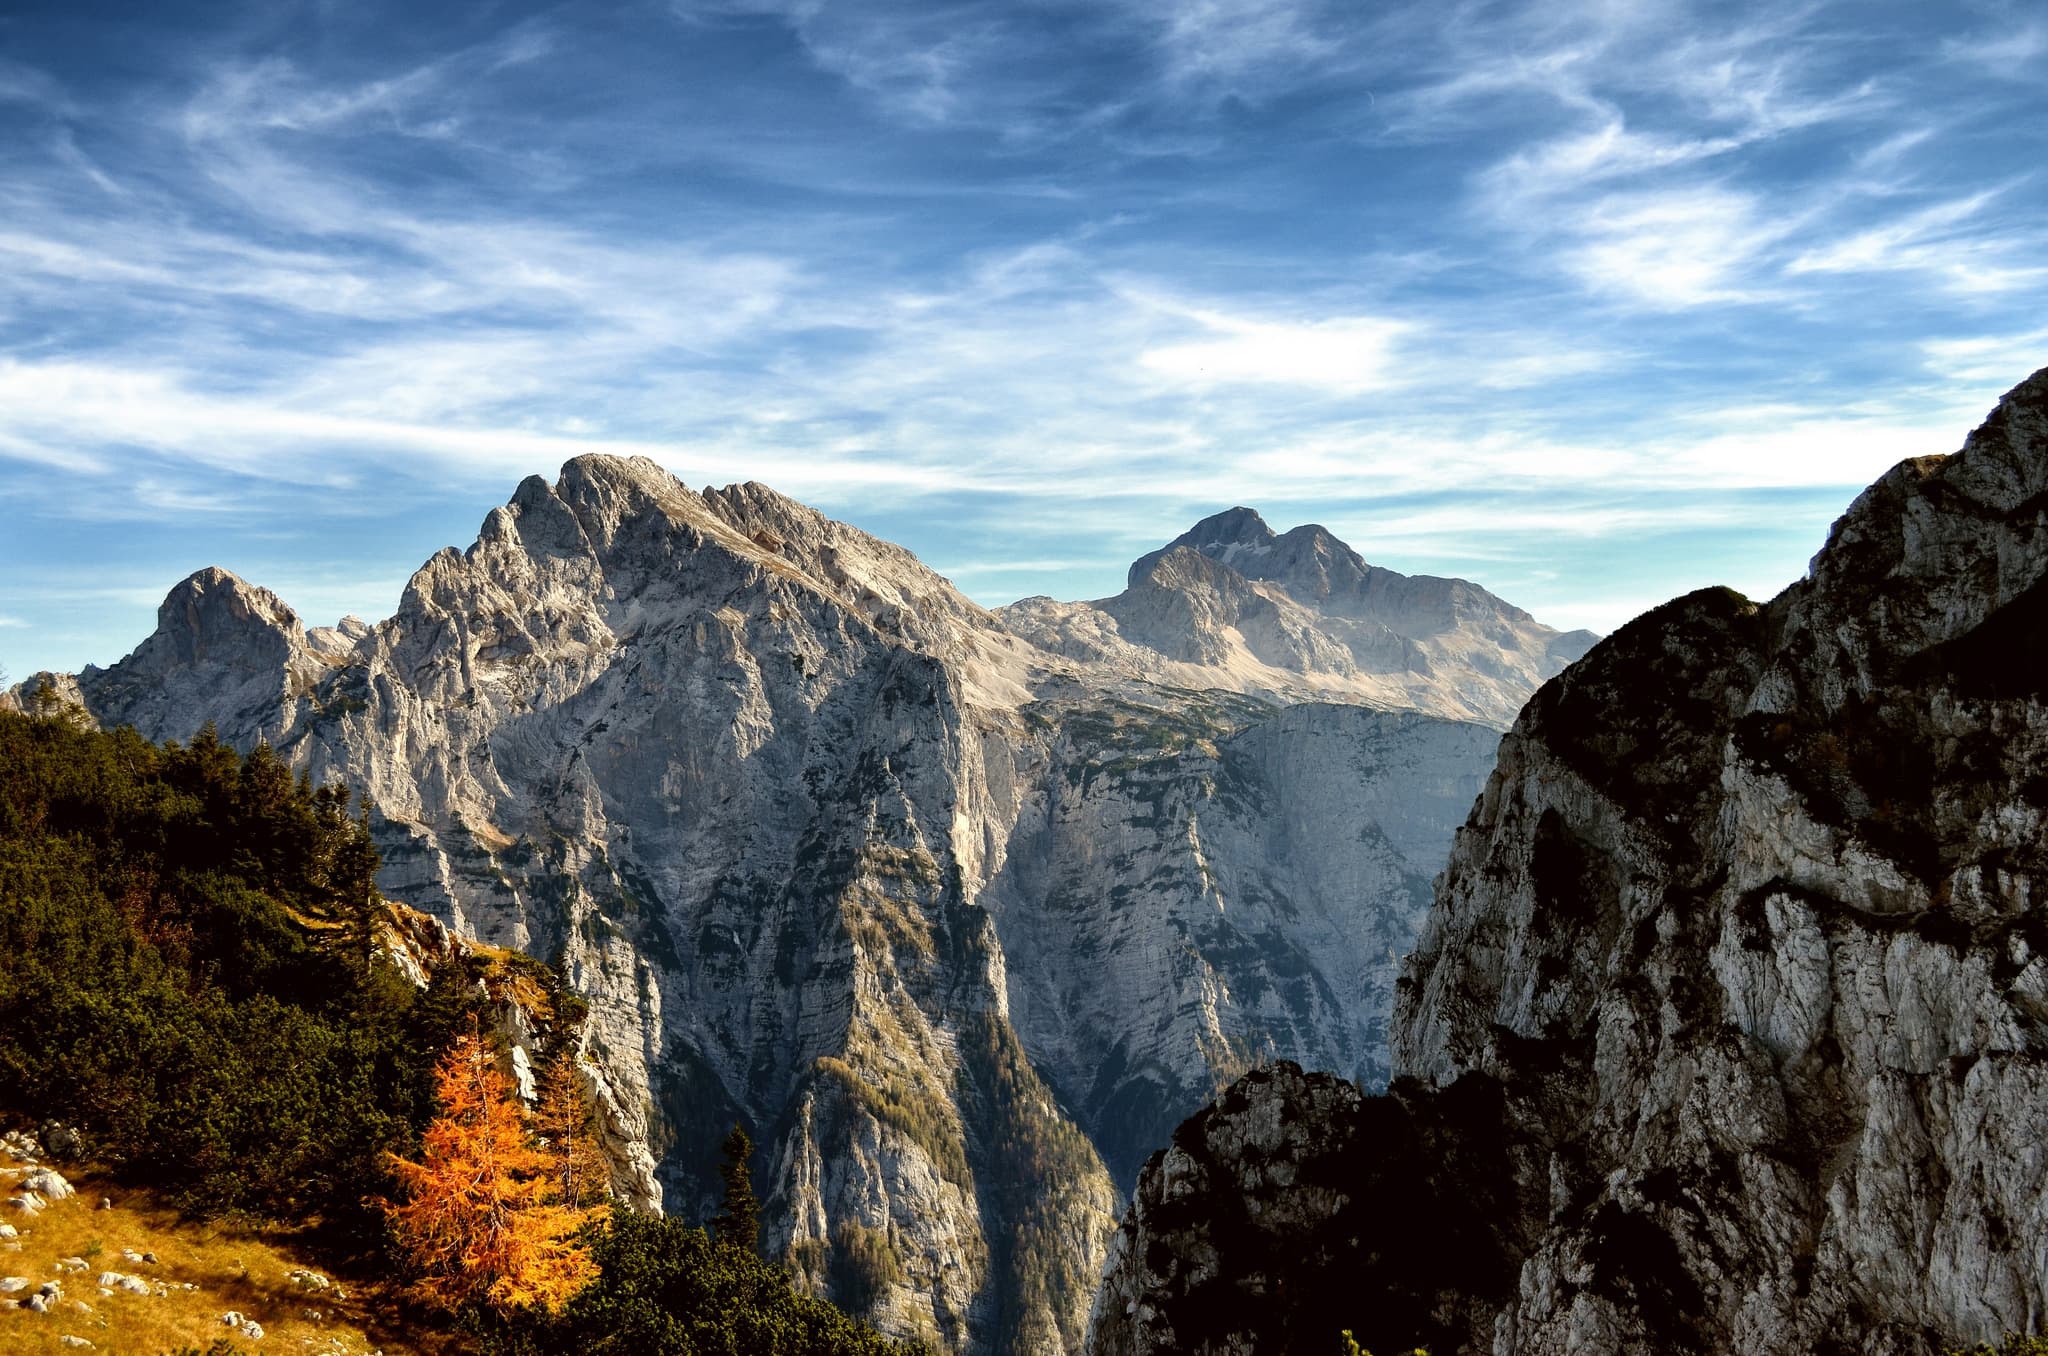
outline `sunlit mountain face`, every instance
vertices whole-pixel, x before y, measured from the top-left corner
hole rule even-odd
[[[1712,581],[1764,597],[1795,576],[1847,494],[1902,456],[1944,446],[2044,350],[2041,149],[2048,22],[2024,5],[1606,3],[1357,5],[1303,0],[758,3],[404,5],[9,5],[0,25],[0,660],[18,678],[118,658],[172,582],[209,563],[269,582],[316,621],[389,615],[416,561],[475,532],[473,504],[583,451],[650,455],[695,485],[763,480],[916,551],[983,604],[1114,595],[1129,561],[1207,513],[1256,503],[1279,528],[1320,522],[1376,567],[1472,579],[1560,627],[1608,631],[1649,603]]]

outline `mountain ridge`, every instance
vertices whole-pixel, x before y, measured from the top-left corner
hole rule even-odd
[[[2048,1115],[2048,961],[2038,909],[2048,802],[2043,596],[2048,596],[2048,369],[2015,386],[1955,455],[1905,460],[1856,497],[1801,580],[1764,605],[1724,589],[1697,590],[1635,619],[1538,691],[1504,739],[1495,769],[1457,840],[1396,994],[1391,1094],[1349,1106],[1294,1070],[1252,1080],[1176,1132],[1173,1148],[1146,1169],[1094,1312],[1091,1351],[1119,1356],[1174,1350],[1251,1351],[1291,1325],[1351,1326],[1379,1345],[1540,1356],[1726,1351],[1904,1356],[2034,1332],[2048,1306],[2048,1226],[2037,1128]],[[1217,1219],[1252,1212],[1291,1170],[1349,1181],[1352,1191],[1313,1202],[1298,1228],[1336,1242],[1322,1255],[1290,1258],[1279,1241],[1215,1265]],[[1454,1268],[1443,1249],[1471,1197],[1489,1200],[1485,1241]],[[1278,1160],[1246,1150],[1261,1125],[1306,1121]],[[1358,1158],[1361,1116],[1385,1123],[1375,1142],[1406,1169]],[[1213,1184],[1215,1208],[1176,1206],[1187,1171]]]
[[[1080,604],[1028,597],[995,612],[1041,648],[1129,673],[1161,672],[1179,684],[1273,694],[1288,700],[1323,700],[1419,710],[1506,727],[1530,690],[1584,652],[1596,638],[1590,631],[1558,632],[1468,580],[1397,572],[1372,565],[1317,523],[1275,533],[1256,510],[1240,506],[1204,518],[1172,541],[1133,562],[1123,594]]]
[[[1492,760],[1498,727],[1402,709],[1404,689],[1334,691],[1200,667],[1099,663],[1043,648],[902,550],[756,484],[692,491],[651,462],[589,457],[523,481],[466,548],[436,551],[412,576],[392,617],[310,630],[272,593],[207,570],[174,589],[155,635],[120,665],[52,682],[101,721],[183,739],[208,718],[238,748],[269,741],[297,772],[361,786],[375,803],[380,887],[469,937],[553,958],[592,1008],[583,1036],[619,1186],[634,1203],[701,1214],[713,1191],[708,1146],[742,1120],[762,1146],[766,1246],[807,1283],[895,1333],[967,1353],[1076,1351],[1122,1190],[1152,1147],[1226,1079],[1263,1057],[1296,1057],[1379,1081],[1395,965],[1420,922],[1430,876]],[[1314,643],[1326,623],[1280,587],[1211,571]],[[1468,673],[1496,704],[1520,680]],[[1468,708],[1442,685],[1415,690],[1436,707]],[[1233,654],[1246,643],[1227,619],[1215,633]]]

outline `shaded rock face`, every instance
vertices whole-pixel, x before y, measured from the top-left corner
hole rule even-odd
[[[1497,768],[1458,841],[1400,988],[1393,1028],[1394,1096],[1331,1132],[1333,1144],[1393,1110],[1410,1128],[1440,1122],[1443,1101],[1482,1087],[1500,1099],[1498,1119],[1452,1133],[1453,1168],[1427,1169],[1429,1210],[1449,1209],[1472,1182],[1497,1182],[1499,1271],[1451,1272],[1439,1351],[1920,1353],[2035,1328],[2048,1310],[2048,1165],[2039,1147],[2048,1107],[2048,922],[2040,895],[2048,866],[2048,652],[2048,372],[2014,389],[1958,455],[1905,462],[1869,489],[1837,524],[1807,578],[1762,608],[1721,590],[1683,597],[1625,627],[1536,695],[1503,743]],[[1155,1344],[1137,1317],[1173,1292],[1136,1280],[1128,1257],[1181,1248],[1187,1225],[1122,1243],[1096,1324],[1098,1351],[1240,1350],[1198,1334]],[[1391,1245],[1396,1233],[1384,1187],[1362,1173],[1318,1227]],[[1282,1168],[1250,1154],[1214,1172],[1256,1194]],[[1314,1099],[1293,1098],[1274,1114],[1322,1114]],[[1138,1200],[1162,1192],[1149,1169]]]
[[[1500,1116],[1499,1089],[1475,1077],[1444,1097],[1364,1096],[1354,1083],[1284,1062],[1249,1073],[1176,1131],[1169,1147],[1153,1156],[1116,1238],[1090,1330],[1090,1350],[1108,1356],[1177,1351],[1231,1353],[1336,1351],[1347,1331],[1368,1350],[1412,1351],[1414,1340],[1456,1341],[1464,1285],[1504,1285],[1513,1274],[1495,1231],[1513,1190],[1494,1156],[1468,1163],[1459,1148]],[[1441,1194],[1433,1186],[1450,1169],[1457,1170],[1462,1189]]]
[[[1133,563],[1125,593],[1088,604],[1031,598],[1001,610],[1007,624],[1045,649],[1134,674],[1151,674],[1190,687],[1287,694],[1295,699],[1350,701],[1506,726],[1535,687],[1586,651],[1597,637],[1582,631],[1560,633],[1466,580],[1412,576],[1373,566],[1319,525],[1305,525],[1277,535],[1254,510],[1239,507],[1205,519],[1175,541]]]
[[[1291,1058],[1379,1083],[1394,973],[1427,907],[1429,881],[1490,768],[1499,733],[1487,726],[1340,703],[1288,704],[1300,689],[1165,687],[1114,664],[1041,648],[900,550],[756,485],[693,492],[650,463],[591,457],[523,482],[466,551],[442,550],[415,573],[393,618],[308,631],[277,598],[218,570],[174,590],[157,633],[122,664],[55,683],[102,720],[181,740],[210,718],[239,747],[267,739],[300,770],[361,785],[376,803],[383,889],[468,937],[556,959],[592,1008],[582,1032],[619,1184],[635,1202],[702,1218],[714,1202],[716,1145],[735,1120],[755,1131],[768,1247],[820,1290],[897,1332],[972,1351],[1077,1351],[1120,1201],[1144,1157],[1220,1086],[1262,1058]]]

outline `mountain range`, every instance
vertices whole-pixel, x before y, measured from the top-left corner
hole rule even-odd
[[[473,545],[429,558],[388,620],[309,629],[277,595],[212,568],[171,589],[153,635],[112,668],[30,678],[8,698],[20,706],[45,684],[104,723],[186,740],[207,721],[238,748],[267,742],[298,771],[359,786],[372,798],[383,890],[473,938],[550,958],[592,1005],[585,1027],[617,1187],[630,1202],[702,1216],[711,1204],[715,1145],[735,1121],[759,1141],[767,1246],[811,1285],[891,1331],[969,1352],[1077,1352],[1120,1206],[1146,1156],[1220,1087],[1256,1064],[1286,1058],[1381,1085],[1396,970],[1513,712],[1594,638],[1550,629],[1472,584],[1376,569],[1317,526],[1276,534],[1247,508],[1220,514],[1135,563],[1123,594],[1089,604],[1036,599],[985,611],[908,553],[755,484],[693,492],[651,462],[584,456],[489,512]]]

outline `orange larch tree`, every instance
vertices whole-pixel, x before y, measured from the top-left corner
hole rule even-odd
[[[393,1234],[422,1277],[418,1287],[425,1298],[453,1310],[480,1304],[504,1312],[528,1308],[554,1310],[597,1275],[596,1264],[574,1237],[591,1212],[556,1203],[551,1158],[531,1143],[520,1108],[488,1042],[474,1031],[458,1038],[436,1068],[439,1114],[425,1131],[421,1162],[391,1159],[406,1199],[386,1207]]]
[[[549,1062],[542,1074],[539,1105],[535,1117],[535,1130],[549,1159],[554,1201],[571,1209],[601,1208],[610,1196],[609,1166],[598,1144],[595,1122],[576,1071],[574,1049],[564,1049]]]

